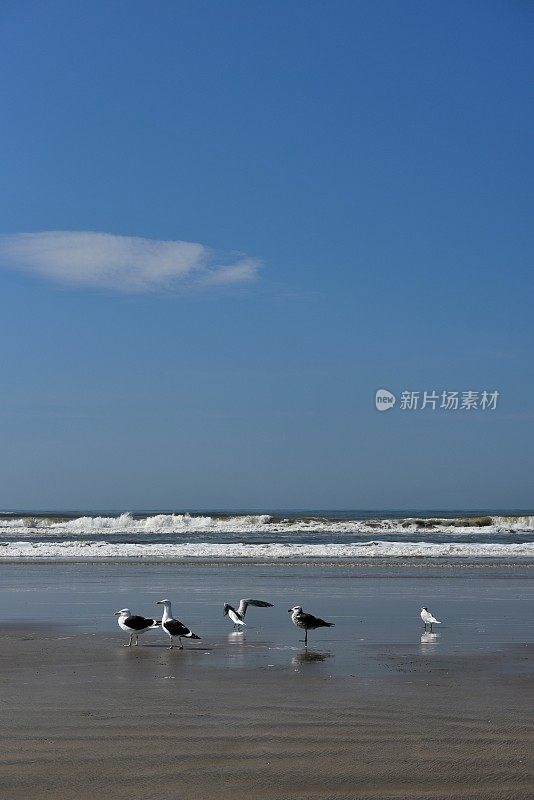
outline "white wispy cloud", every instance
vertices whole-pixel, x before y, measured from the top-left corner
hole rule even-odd
[[[0,267],[33,273],[64,285],[101,288],[127,292],[164,291],[184,287],[200,287],[219,286],[250,282],[257,277],[260,260],[245,256],[222,256],[202,244],[182,241],[167,241],[86,231],[48,231],[42,232],[0,235]]]

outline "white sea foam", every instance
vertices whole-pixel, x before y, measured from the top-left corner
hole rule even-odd
[[[218,517],[183,514],[158,514],[135,519],[130,513],[124,513],[118,516],[109,517],[95,516],[86,516],[73,519],[56,521],[45,517],[23,517],[16,519],[0,520],[0,533],[19,532],[23,529],[30,531],[37,531],[41,536],[45,533],[68,533],[74,535],[89,535],[99,533],[127,533],[138,534],[187,533],[245,531],[259,531],[271,519],[269,515],[243,515],[231,517]]]
[[[58,560],[73,559],[82,560],[131,559],[174,560],[201,559],[211,561],[242,559],[253,562],[294,560],[307,561],[318,559],[335,560],[369,558],[459,558],[463,559],[496,558],[503,559],[534,558],[534,543],[518,544],[473,543],[469,544],[452,542],[444,544],[427,543],[374,541],[365,543],[335,544],[252,544],[236,543],[228,544],[199,542],[182,544],[163,544],[115,543],[85,540],[87,541],[42,542],[6,541],[0,543],[0,559],[47,559]]]
[[[294,533],[373,534],[383,532],[390,532],[401,535],[427,531],[437,533],[475,534],[480,537],[488,534],[524,531],[534,531],[534,516],[491,516],[477,518],[459,517],[451,519],[439,518],[418,518],[336,519],[309,517],[282,519],[265,514],[259,515],[212,516],[182,514],[158,514],[137,518],[127,513],[116,516],[86,516],[67,520],[42,517],[24,517],[0,519],[0,536],[7,536],[36,533],[40,536],[50,535],[91,536],[110,533],[143,534],[159,534],[246,533]]]

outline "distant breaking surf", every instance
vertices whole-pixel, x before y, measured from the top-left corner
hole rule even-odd
[[[55,534],[68,533],[75,536],[109,532],[138,534],[199,533],[208,532],[233,533],[241,531],[251,533],[295,533],[300,532],[362,534],[360,533],[394,532],[400,535],[413,532],[430,531],[437,533],[473,533],[477,535],[521,531],[534,531],[534,515],[473,516],[447,517],[418,517],[352,518],[301,516],[283,517],[266,514],[254,515],[249,514],[239,515],[166,514],[138,515],[126,513],[114,516],[85,516],[73,518],[50,515],[18,515],[0,514],[0,536],[34,532]]]
[[[0,517],[0,560],[107,560],[124,559],[224,561],[229,560],[282,563],[289,560],[302,562],[322,560],[345,562],[350,559],[413,558],[506,559],[513,560],[534,558],[534,515],[383,516],[345,512],[327,515],[225,514],[122,514],[102,516],[86,516],[43,514],[21,514],[4,512]]]

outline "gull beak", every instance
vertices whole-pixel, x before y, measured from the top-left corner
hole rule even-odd
[[[294,610],[292,609],[290,609],[289,608],[288,613],[290,613]]]
[[[115,617],[116,616],[118,616],[122,613],[119,611],[118,611],[114,612]]]
[[[157,606],[158,605],[163,604],[162,601],[156,601]]]

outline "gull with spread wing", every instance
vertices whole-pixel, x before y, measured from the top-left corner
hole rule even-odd
[[[248,606],[252,606],[264,608],[269,607],[273,607],[273,604],[264,601],[252,599],[241,599],[237,610],[229,604],[225,602],[223,609],[223,615],[228,616],[233,623],[234,630],[241,631],[246,624],[244,620]]]

